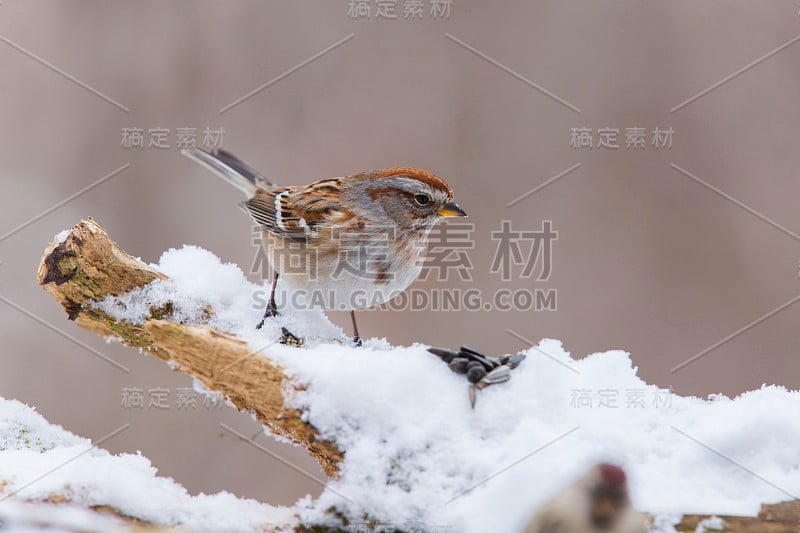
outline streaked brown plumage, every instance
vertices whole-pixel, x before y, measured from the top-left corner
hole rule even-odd
[[[453,192],[449,185],[432,173],[417,168],[403,167],[364,172],[345,177],[327,179],[303,186],[281,186],[273,184],[254,169],[228,152],[221,150],[210,152],[194,148],[183,153],[212,170],[247,194],[249,199],[239,204],[262,229],[262,242],[273,270],[295,290],[303,291],[327,309],[354,310],[380,305],[399,294],[418,277],[429,232],[441,218],[467,215],[453,200]],[[273,294],[265,317],[276,314],[273,282]],[[298,261],[304,265],[300,272],[288,267]],[[349,263],[353,255],[359,255],[355,268]],[[358,302],[354,295],[364,296]],[[354,315],[353,324],[358,338]]]

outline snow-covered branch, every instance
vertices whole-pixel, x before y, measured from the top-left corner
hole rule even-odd
[[[253,523],[328,530],[381,528],[405,531],[520,531],[541,506],[594,463],[611,462],[627,471],[633,507],[654,516],[658,531],[671,531],[685,512],[704,513],[685,520],[678,530],[711,528],[717,521],[699,522],[710,513],[756,516],[762,503],[796,500],[800,490],[796,451],[800,425],[800,392],[769,385],[730,399],[717,394],[708,399],[684,397],[640,379],[632,355],[616,349],[575,359],[558,340],[544,339],[514,356],[493,353],[492,361],[518,361],[512,379],[488,387],[469,389],[464,375],[450,371],[466,361],[450,360],[448,366],[421,344],[401,348],[371,337],[359,349],[318,310],[281,305],[281,315],[254,329],[262,314],[253,296],[270,287],[250,283],[238,266],[221,262],[213,253],[190,245],[164,252],[157,265],[146,265],[118,248],[99,225],[89,218],[60,234],[46,251],[39,269],[39,282],[81,327],[105,336],[111,336],[180,367],[208,389],[226,395],[235,406],[253,413],[271,432],[305,447],[330,475],[318,499],[302,498],[290,509],[239,501],[226,494],[212,496],[219,505],[205,506],[205,498],[176,496],[163,505],[187,509],[180,517],[143,498],[130,503],[114,489],[122,475],[77,483],[67,475],[83,475],[83,462],[61,476],[24,488],[71,452],[56,447],[39,454],[16,442],[20,424],[0,432],[0,497],[9,492],[37,501],[65,493],[76,505],[109,505],[126,515],[158,524],[190,526],[203,531],[221,531],[213,525],[237,515],[237,531],[259,530]],[[796,525],[797,502],[763,509],[760,519],[729,519],[729,531],[787,531],[786,522]],[[301,348],[279,344],[284,327],[306,340]],[[4,452],[3,434],[15,435],[10,451]],[[114,458],[127,473],[135,460]],[[468,389],[479,396],[473,410]],[[452,345],[472,342],[476,339],[456,339]]]
[[[111,240],[105,230],[88,217],[59,235],[46,249],[38,270],[38,283],[66,309],[69,318],[85,329],[104,336],[116,336],[130,346],[142,348],[155,357],[177,363],[184,372],[200,380],[209,390],[223,393],[241,410],[253,412],[257,420],[274,432],[307,449],[329,476],[335,477],[343,455],[334,443],[319,438],[314,426],[301,420],[301,411],[284,406],[285,387],[293,387],[292,382],[287,384],[283,368],[270,360],[264,350],[254,350],[241,340],[207,326],[187,325],[174,321],[172,305],[168,302],[162,306],[149,308],[150,318],[141,323],[115,318],[92,303],[101,302],[109,296],[118,296],[143,287],[155,280],[166,280],[167,276],[129,255]],[[215,310],[208,304],[203,312],[211,317]]]

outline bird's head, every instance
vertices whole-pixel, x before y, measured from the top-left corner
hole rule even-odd
[[[592,523],[599,529],[607,529],[613,526],[623,512],[627,510],[630,504],[627,486],[626,474],[619,466],[603,463],[594,467],[587,476],[589,487],[591,503],[590,510]]]
[[[356,181],[348,194],[365,196],[370,202],[358,202],[366,211],[362,214],[374,221],[386,220],[401,230],[428,230],[442,218],[457,217],[467,217],[466,212],[455,202],[452,188],[444,181],[432,173],[417,168],[390,168],[385,170],[367,172],[362,175],[364,179]]]

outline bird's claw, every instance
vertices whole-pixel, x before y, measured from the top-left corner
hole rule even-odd
[[[282,327],[282,335],[279,342],[282,344],[297,347],[301,347],[304,343],[304,339],[296,336],[289,331],[286,327]]]

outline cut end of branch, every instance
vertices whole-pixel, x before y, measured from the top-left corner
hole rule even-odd
[[[320,439],[315,428],[301,419],[302,412],[284,406],[283,389],[285,377],[283,369],[268,359],[265,353],[251,350],[246,343],[230,335],[206,326],[194,326],[171,321],[171,310],[169,305],[151,309],[151,318],[143,324],[134,324],[114,318],[90,305],[109,296],[119,296],[157,280],[167,280],[167,276],[131,256],[113,242],[104,229],[90,217],[72,227],[66,234],[55,238],[46,249],[37,272],[37,281],[65,310],[69,318],[83,328],[103,336],[116,335],[127,345],[148,349],[147,353],[163,360],[173,360],[186,373],[200,380],[209,390],[223,393],[239,409],[254,413],[257,420],[272,431],[304,447],[319,463],[328,476],[335,477],[344,455],[333,442]]]

